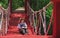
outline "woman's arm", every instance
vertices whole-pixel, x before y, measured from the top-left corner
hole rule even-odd
[[[27,28],[27,24],[25,22],[25,28]]]
[[[18,24],[17,28],[21,29],[20,28],[20,24]]]

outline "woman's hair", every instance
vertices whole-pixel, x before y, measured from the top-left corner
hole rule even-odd
[[[21,21],[23,20],[25,19],[21,19]]]
[[[19,18],[19,22],[21,22],[23,19],[25,22],[25,19],[23,18]]]

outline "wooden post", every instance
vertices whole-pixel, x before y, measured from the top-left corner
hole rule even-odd
[[[9,3],[10,13],[12,13],[12,0],[9,0]]]
[[[60,0],[55,0],[54,5],[53,16],[54,14],[54,21],[53,32],[53,38],[60,38]]]
[[[53,31],[53,38],[60,38],[60,0],[52,0],[53,4],[54,4],[53,13],[54,20]]]
[[[45,35],[46,33],[46,9],[47,8],[43,7],[43,16],[44,20],[43,25]]]
[[[25,0],[25,13],[27,13],[27,4],[28,0]]]
[[[1,5],[0,7],[0,12],[1,16],[0,21],[0,37],[2,34],[2,24],[3,20],[2,22],[3,18],[3,11]]]

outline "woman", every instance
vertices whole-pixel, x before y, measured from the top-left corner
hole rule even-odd
[[[23,20],[25,19],[21,19],[19,20],[20,22],[18,25],[19,33],[24,34],[28,33],[27,32],[27,25],[25,21]]]

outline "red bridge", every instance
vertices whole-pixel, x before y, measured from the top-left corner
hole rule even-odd
[[[9,26],[8,26],[8,30],[6,35],[0,36],[0,38],[59,38],[60,37],[59,35],[60,35],[60,21],[59,20],[60,20],[59,13],[60,12],[60,1],[59,0],[52,0],[53,5],[54,4],[54,9],[53,9],[53,13],[52,13],[51,19],[50,19],[50,23],[49,23],[48,29],[46,30],[46,25],[45,25],[46,23],[45,22],[46,22],[46,20],[42,20],[44,18],[45,19],[47,18],[45,17],[45,11],[46,9],[45,8],[47,8],[51,2],[47,6],[38,11],[35,11],[30,8],[28,0],[25,0],[25,10],[24,13],[19,12],[18,14],[17,12],[12,12],[12,9],[11,9],[13,7],[11,5],[12,4],[12,0],[9,0],[9,7],[8,8],[9,9],[8,11],[10,16],[9,18],[11,19],[9,20]],[[25,18],[26,23],[28,24],[28,32],[30,32],[27,34],[26,35],[21,35],[21,34],[20,35],[18,31],[17,25],[19,21],[19,16],[20,18]],[[39,14],[39,16],[38,16],[38,23],[40,23],[40,24],[42,23],[43,24],[44,32],[45,33],[44,35],[41,35],[39,32],[41,31],[39,31],[39,27],[37,23],[37,28],[34,28],[32,25],[34,25],[34,18],[37,14]],[[54,18],[54,24],[53,24],[53,35],[48,35],[48,31],[49,31],[52,22],[52,18]],[[41,12],[43,11],[44,13],[43,13],[43,18],[42,18],[42,15],[40,15],[40,14],[42,14]],[[39,35],[37,35],[37,32]],[[33,14],[32,12],[34,12]],[[58,20],[56,21],[56,20]],[[34,29],[36,29],[34,30]],[[41,21],[42,21],[42,22]],[[41,23],[40,22],[41,22]],[[4,30],[4,29],[3,29]]]

